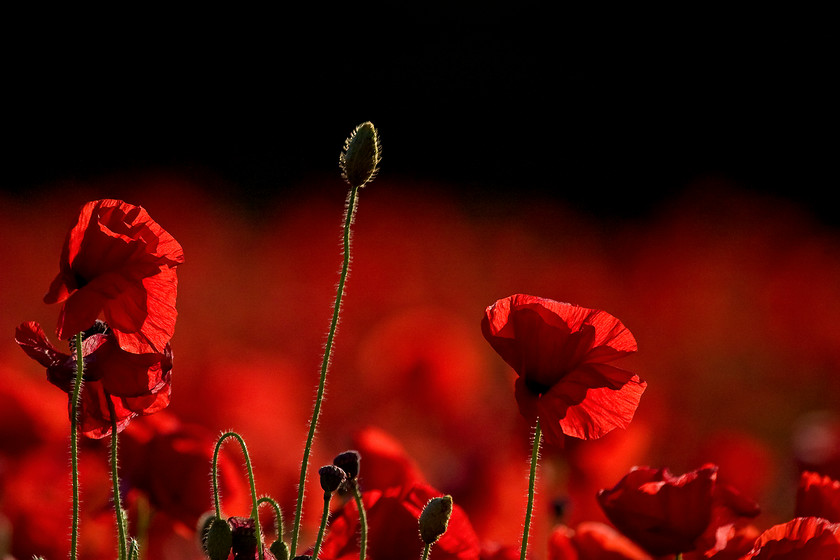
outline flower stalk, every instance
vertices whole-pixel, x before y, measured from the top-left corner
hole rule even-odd
[[[73,506],[71,536],[71,545],[70,556],[71,560],[76,560],[77,556],[79,517],[79,504],[78,444],[77,438],[78,424],[78,405],[82,389],[84,372],[83,345],[82,332],[75,334],[76,366],[76,373],[73,383],[73,392],[71,400],[71,442],[71,461]]]
[[[528,498],[525,518],[520,556],[520,560],[526,560],[528,540],[533,509],[535,489],[537,466],[539,458],[539,452],[541,440],[541,430],[540,423],[538,418],[535,425],[535,430],[534,434],[530,468],[529,481]]]
[[[118,556],[119,560],[126,560],[127,556],[127,549],[126,545],[127,539],[125,525],[126,525],[125,514],[122,508],[119,486],[118,463],[118,433],[115,407],[110,395],[105,394],[111,419],[111,450],[110,457],[114,507],[118,532]]]

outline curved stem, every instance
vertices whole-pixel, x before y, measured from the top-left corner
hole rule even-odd
[[[119,486],[118,465],[118,433],[115,406],[111,396],[105,392],[105,397],[108,404],[109,413],[111,417],[111,450],[110,457],[114,507],[115,511],[118,533],[118,544],[119,560],[126,560],[126,534],[124,513],[122,509]]]
[[[71,399],[71,412],[70,416],[71,430],[71,463],[73,504],[70,559],[76,560],[77,556],[78,529],[79,523],[79,485],[78,466],[77,417],[78,405],[82,389],[84,372],[83,345],[82,332],[75,334],[76,360],[76,373],[73,385],[73,393]]]
[[[235,438],[239,443],[245,460],[249,481],[252,499],[252,509],[251,516],[254,520],[257,539],[258,554],[260,560],[264,560],[263,544],[263,540],[258,511],[258,500],[256,494],[256,488],[252,466],[244,440],[237,432],[225,432],[219,438],[215,447],[212,462],[212,476],[213,494],[216,517],[221,519],[221,512],[219,496],[218,479],[218,456],[223,442],[229,438]]]
[[[326,529],[327,521],[329,513],[331,497],[331,493],[324,492],[324,505],[320,524],[313,552],[312,559],[317,560],[321,545]]]
[[[541,438],[541,429],[539,419],[537,419],[535,429],[530,468],[528,498],[525,521],[523,529],[523,533],[520,557],[520,560],[526,560],[527,545],[533,508],[535,489],[536,474]]]
[[[360,551],[359,560],[365,560],[366,556],[367,542],[367,534],[368,532],[366,511],[364,507],[361,493],[357,483],[353,483],[353,492],[356,505],[359,513],[360,533]]]
[[[276,540],[283,542],[283,518],[282,511],[278,503],[272,498],[268,496],[263,496],[258,501],[258,506],[262,504],[268,504],[273,508],[275,516],[275,532],[277,537]]]
[[[358,187],[352,187],[348,196],[345,211],[345,218],[343,234],[343,262],[338,283],[332,318],[325,345],[318,388],[307,438],[301,467],[291,546],[291,556],[295,557],[299,536],[302,508],[308,463],[322,405],[326,381],[326,377],[331,358],[332,348],[336,332],[346,280],[349,272],[350,254],[351,228],[357,205],[357,195]]]

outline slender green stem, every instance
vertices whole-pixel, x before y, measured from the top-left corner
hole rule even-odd
[[[75,334],[76,360],[76,373],[73,385],[73,394],[71,398],[71,415],[70,419],[71,425],[71,460],[73,504],[70,559],[76,560],[77,556],[78,531],[79,523],[79,491],[77,427],[78,423],[77,414],[79,402],[83,384],[84,366],[82,332]]]
[[[122,507],[119,486],[118,463],[118,433],[115,406],[110,394],[105,393],[105,397],[108,404],[109,413],[111,417],[111,450],[110,457],[114,507],[118,532],[118,544],[119,560],[126,560],[127,555],[126,544],[126,534],[124,513]]]
[[[313,552],[312,559],[317,560],[323,538],[326,531],[327,522],[332,494],[328,492],[324,492],[324,505],[320,524]]]
[[[429,556],[431,547],[431,543],[425,545],[421,558],[421,560],[427,560]]]
[[[530,469],[528,499],[525,518],[520,556],[520,560],[525,560],[526,558],[528,540],[534,501],[536,475],[541,439],[541,429],[539,419],[537,419],[535,429]]]
[[[268,496],[263,496],[258,501],[258,506],[262,504],[268,504],[273,508],[275,516],[275,526],[276,540],[283,541],[283,518],[282,511],[278,503],[272,498]]]
[[[264,560],[263,540],[258,511],[258,507],[259,501],[256,494],[256,488],[252,466],[244,439],[237,432],[225,432],[219,438],[215,447],[212,462],[212,478],[213,494],[216,517],[221,519],[221,513],[218,482],[218,456],[223,442],[229,438],[233,438],[238,441],[245,459],[252,499],[252,509],[251,516],[254,520],[255,524],[255,532],[257,537],[257,541],[259,560]]]
[[[359,512],[360,534],[360,551],[359,560],[365,560],[366,556],[368,530],[367,525],[367,520],[366,511],[364,507],[360,489],[359,489],[358,485],[354,480],[353,489],[354,498]]]
[[[326,382],[326,377],[331,358],[332,348],[337,328],[345,285],[350,266],[350,252],[351,228],[357,204],[357,193],[358,187],[352,187],[348,196],[345,211],[345,219],[343,233],[343,262],[336,293],[332,318],[325,345],[318,388],[301,466],[297,500],[291,546],[291,556],[295,557],[299,536],[305,485],[309,458],[320,414]]]

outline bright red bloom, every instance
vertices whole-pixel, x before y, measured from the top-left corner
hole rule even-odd
[[[607,525],[596,522],[585,522],[578,525],[575,530],[562,525],[555,527],[549,539],[549,560],[652,560],[649,555],[626,537]]]
[[[401,560],[408,558],[420,557],[424,546],[419,536],[418,519],[428,500],[444,495],[424,483],[416,483],[409,486],[390,488],[384,491],[375,490],[363,493],[363,502],[366,510],[368,526],[368,557],[378,560]],[[331,522],[319,555],[321,560],[350,560],[359,558],[359,517],[355,502],[351,499]],[[478,539],[466,515],[459,506],[455,503],[447,530],[433,546],[432,556],[438,560],[479,560]]]
[[[801,474],[796,499],[796,517],[821,517],[833,523],[840,523],[840,482],[814,472],[806,471]]]
[[[176,266],[184,262],[183,250],[177,241],[153,220],[144,209],[118,200],[105,199],[87,203],[81,210],[78,222],[68,233],[59,262],[60,270],[44,298],[45,303],[63,302],[57,329],[58,338],[65,340],[87,329],[103,314],[123,351],[141,354],[155,352],[162,353],[173,334],[177,313],[175,307],[177,288]]]
[[[489,343],[516,372],[515,394],[521,414],[534,423],[538,417],[547,441],[561,446],[564,434],[584,439],[599,438],[617,427],[626,428],[635,412],[647,384],[636,375],[608,363],[637,351],[637,345],[633,335],[619,320],[605,312],[528,295],[517,294],[497,301],[486,309],[482,322],[482,332]]]
[[[78,413],[81,433],[90,438],[103,438],[111,433],[111,414],[108,401],[113,405],[118,432],[123,430],[135,416],[151,414],[169,406],[172,357],[169,345],[165,346],[163,353],[151,353],[137,354],[124,351],[119,347],[115,336],[102,322],[98,322],[83,340],[84,378]],[[47,369],[47,379],[71,396],[76,372],[76,356],[60,352],[46,337],[40,325],[35,322],[25,322],[16,329],[16,340],[24,352]],[[72,408],[68,401],[68,411]]]
[[[717,466],[708,465],[678,477],[673,476],[667,469],[654,469],[647,467],[633,468],[612,490],[601,490],[597,496],[598,501],[608,518],[618,530],[653,555],[672,555],[697,549],[700,538],[708,528],[712,519],[713,497],[717,472]]]
[[[837,560],[840,556],[840,524],[832,524],[827,519],[812,517],[798,517],[784,524],[777,525],[762,533],[756,541],[754,547],[743,560]]]

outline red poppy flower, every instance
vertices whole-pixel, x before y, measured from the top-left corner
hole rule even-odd
[[[772,559],[787,560],[837,560],[840,556],[840,524],[833,524],[826,519],[813,517],[798,517],[784,524],[777,525],[772,527],[760,535],[753,548],[743,560],[768,560]]]
[[[797,517],[820,517],[835,523],[840,523],[840,482],[814,472],[806,471],[801,474],[796,499],[796,508],[795,512]]]
[[[100,320],[83,340],[84,380],[79,406],[80,432],[91,438],[103,438],[111,433],[111,417],[108,403],[109,399],[114,408],[118,432],[123,430],[135,416],[151,414],[168,406],[170,397],[171,351],[167,343],[163,353],[136,354],[124,351],[118,345],[114,334]],[[40,325],[34,322],[25,322],[16,329],[16,340],[24,352],[47,369],[47,379],[71,396],[76,372],[76,356],[60,352],[46,337]]]
[[[717,472],[717,466],[707,465],[701,468],[678,477],[674,476],[665,468],[656,470],[648,467],[637,467],[630,471],[613,489],[599,491],[597,498],[607,517],[616,528],[652,555],[673,555],[698,548],[698,541],[707,529],[712,519],[713,497]]]
[[[68,232],[59,263],[60,270],[44,298],[45,303],[63,302],[57,329],[58,338],[65,340],[89,328],[102,313],[110,326],[121,348],[132,353],[162,353],[173,334],[177,313],[175,307],[177,288],[176,266],[184,261],[183,251],[177,241],[154,221],[143,208],[117,200],[105,199],[87,203],[82,209],[77,224]]]
[[[652,560],[649,555],[626,537],[607,525],[596,522],[585,522],[578,525],[574,530],[562,525],[555,527],[549,539],[549,560]]]
[[[585,439],[599,438],[617,427],[625,428],[632,419],[647,384],[636,375],[608,363],[637,351],[636,341],[631,333],[619,320],[605,312],[528,295],[517,294],[500,300],[486,309],[482,322],[482,331],[489,343],[516,372],[515,394],[520,412],[533,423],[538,417],[547,442],[562,444],[563,434]]]
[[[410,486],[389,488],[383,491],[376,490],[363,493],[363,502],[366,510],[368,526],[368,557],[378,560],[402,560],[406,558],[420,557],[424,546],[419,536],[418,519],[428,500],[444,495],[424,483],[415,483]],[[359,558],[359,538],[358,512],[355,501],[350,500],[331,522],[318,557],[323,560],[350,560]],[[480,551],[478,539],[464,511],[455,503],[447,530],[434,545],[432,556],[439,560],[478,560]]]

